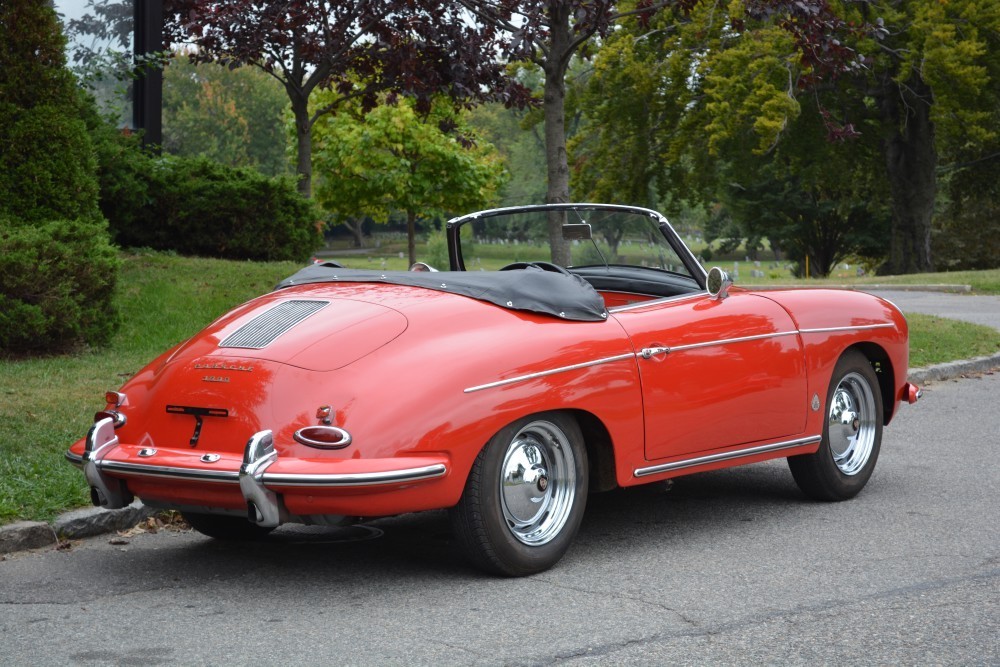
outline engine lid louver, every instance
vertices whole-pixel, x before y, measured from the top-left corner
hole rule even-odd
[[[262,349],[299,323],[328,305],[328,301],[302,300],[293,300],[284,302],[255,317],[228,336],[219,344],[219,348],[235,348]]]

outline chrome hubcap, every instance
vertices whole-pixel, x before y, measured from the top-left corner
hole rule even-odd
[[[830,449],[835,463],[841,472],[847,475],[854,475],[861,471],[869,460],[874,446],[876,430],[876,413],[875,402],[871,387],[862,375],[856,373],[850,373],[841,380],[833,394],[829,410],[828,429]]]
[[[557,536],[568,520],[575,495],[576,480],[575,457],[565,433],[552,422],[536,421],[528,424],[518,431],[508,446],[501,466],[500,502],[505,521],[512,534],[518,541],[531,546],[543,545]]]

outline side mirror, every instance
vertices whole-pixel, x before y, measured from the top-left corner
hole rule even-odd
[[[720,301],[724,299],[728,296],[728,291],[733,283],[727,272],[718,267],[714,267],[708,272],[707,283],[707,290],[712,298]]]

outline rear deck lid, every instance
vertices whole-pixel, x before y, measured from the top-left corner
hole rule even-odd
[[[398,337],[407,327],[407,318],[395,309],[379,304],[361,300],[311,295],[289,295],[273,295],[251,302],[218,320],[179,349],[172,359],[187,358],[192,356],[267,360],[319,371],[329,371],[341,368],[371,353]]]

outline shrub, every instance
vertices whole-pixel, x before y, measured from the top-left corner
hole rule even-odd
[[[95,345],[107,343],[119,321],[111,304],[119,263],[116,251],[108,242],[106,224],[103,219],[54,220],[28,226],[12,224],[9,218],[0,219],[0,352],[48,352],[69,350],[84,342]]]
[[[33,0],[1,0],[0,5],[0,161],[0,352],[61,351],[84,343],[97,344],[106,342],[118,323],[111,301],[117,274],[117,257],[109,242],[107,226],[99,211],[95,153],[83,118],[88,100],[80,96],[73,77],[65,67],[64,42],[57,17],[51,5]]]
[[[99,208],[108,221],[112,238],[116,238],[122,230],[134,224],[143,208],[149,203],[149,182],[155,159],[142,148],[140,134],[123,133],[107,119],[100,116],[90,95],[81,90],[81,95],[87,98],[84,117],[97,160],[97,177],[99,188]]]
[[[322,241],[313,204],[299,195],[292,177],[268,177],[250,168],[233,168],[202,158],[180,158],[167,156],[152,161],[147,183],[146,202],[130,220],[106,208],[120,244],[124,245],[176,251],[181,254],[236,259],[305,261]]]
[[[83,120],[67,115],[67,108],[53,105],[37,106],[31,109],[17,109],[3,103],[0,107],[0,145],[5,147],[0,154],[0,216],[17,219],[26,224],[45,220],[95,216],[98,212],[96,171],[97,166]]]

